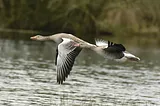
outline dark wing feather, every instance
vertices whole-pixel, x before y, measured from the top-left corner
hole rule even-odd
[[[112,42],[108,41],[108,47],[106,48],[104,48],[105,53],[108,53],[106,54],[114,59],[119,59],[123,57],[124,55],[124,53],[122,53],[126,50],[125,47],[121,44],[116,44],[115,42],[115,44]]]
[[[57,61],[58,53],[58,46],[56,49],[56,56],[55,61],[55,65],[57,65]]]
[[[126,50],[124,46],[121,44],[117,44],[109,43],[112,44],[107,46],[109,47],[105,48],[110,52],[114,52],[112,53],[117,52],[122,52]]]
[[[102,47],[103,49],[103,51],[102,51],[104,55],[105,58],[112,59],[119,59],[123,57],[124,55],[124,53],[122,53],[126,50],[125,47],[121,44],[117,44],[110,41],[107,41],[96,39],[96,44],[98,47]]]

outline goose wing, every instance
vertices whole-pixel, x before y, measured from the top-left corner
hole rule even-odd
[[[103,49],[105,53],[106,55],[107,53],[107,56],[111,59],[122,59],[120,58],[124,57],[124,53],[123,52],[125,51],[125,47],[121,44],[114,44],[112,45],[108,45],[108,47]]]
[[[99,47],[103,47],[103,51],[105,55],[104,57],[106,58],[113,59],[119,59],[123,57],[124,57],[124,53],[123,53],[126,49],[125,48],[122,44],[118,44],[108,41],[100,40],[96,40],[96,45]]]
[[[99,39],[95,39],[95,42],[97,46],[104,46],[108,47],[108,42],[104,40]]]
[[[60,84],[62,84],[68,76],[69,75],[74,63],[75,59],[78,55],[80,53],[81,49],[80,47],[75,46],[77,43],[70,39],[64,38],[63,37],[63,41],[58,45],[57,49],[56,62],[55,60],[57,75],[57,82]]]

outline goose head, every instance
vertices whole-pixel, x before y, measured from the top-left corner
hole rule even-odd
[[[44,41],[48,39],[48,37],[47,36],[37,35],[29,38],[33,40]]]

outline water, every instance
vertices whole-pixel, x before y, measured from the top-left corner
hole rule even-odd
[[[62,106],[160,106],[160,55],[159,57],[160,50],[152,48],[153,49],[140,49],[132,47],[131,46],[130,51],[140,57],[141,61],[138,63],[127,62],[125,63],[119,63],[111,61],[106,60],[91,51],[82,51],[76,59],[73,69],[70,75],[62,86],[56,83],[56,74],[54,62],[55,58],[55,45],[51,42],[24,41],[22,40],[2,40],[1,38],[0,43],[0,106]]]

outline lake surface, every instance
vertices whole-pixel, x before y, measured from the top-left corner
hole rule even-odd
[[[160,106],[160,52],[159,48],[147,48],[130,47],[129,51],[141,58],[141,61],[137,63],[133,62],[128,62],[122,63],[111,61],[104,59],[91,51],[82,51],[76,59],[73,69],[70,75],[62,86],[56,83],[56,72],[54,63],[55,57],[55,50],[56,46],[51,42],[26,41],[20,40],[7,40],[1,39],[0,42],[0,106]]]

